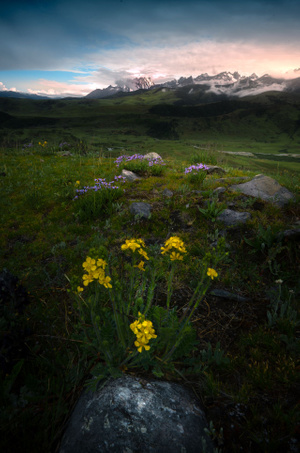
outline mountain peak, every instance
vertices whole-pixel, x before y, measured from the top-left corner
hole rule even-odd
[[[228,96],[241,97],[259,94],[268,91],[295,91],[299,84],[292,82],[299,79],[293,79],[288,82],[284,79],[278,79],[274,78],[268,74],[258,77],[254,72],[249,76],[242,76],[236,71],[232,72],[228,71],[224,71],[214,75],[203,73],[196,77],[181,77],[177,80],[175,79],[155,86],[150,77],[140,77],[128,80],[121,80],[116,82],[117,86],[111,86],[102,90],[95,90],[86,97],[91,98],[101,98],[111,96],[119,92],[133,92],[139,89],[146,90],[157,87],[165,87],[173,90],[190,86],[202,85],[205,93],[215,96]],[[188,93],[192,94],[196,91],[191,89]]]

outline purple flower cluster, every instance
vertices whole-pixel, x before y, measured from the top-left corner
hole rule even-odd
[[[24,144],[22,148],[22,150],[24,150],[28,148],[32,148],[33,147],[33,143],[27,143],[29,144]]]
[[[161,158],[155,158],[157,159],[149,160],[149,166],[158,165],[165,165],[165,164]]]
[[[116,183],[124,183],[126,180],[126,178],[122,176],[115,176],[113,181],[107,182],[106,182],[105,178],[99,178],[94,180],[96,185],[92,186],[84,186],[83,189],[76,189],[76,194],[77,194],[74,198],[74,200],[79,198],[79,196],[84,194],[91,190],[92,190],[96,191],[108,189],[106,190],[112,190],[119,189],[119,186],[116,185]]]
[[[143,160],[144,158],[144,156],[140,154],[135,154],[131,156],[125,155],[119,156],[114,162],[118,168],[123,161],[125,162],[129,162],[133,160]]]
[[[66,142],[63,142],[59,144],[59,147],[62,148],[72,146],[70,144]]]
[[[209,167],[204,164],[200,163],[199,163],[195,165],[192,165],[189,167],[185,169],[185,174],[188,174],[198,172],[200,170],[208,170]]]

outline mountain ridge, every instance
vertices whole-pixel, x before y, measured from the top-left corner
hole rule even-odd
[[[149,78],[147,78],[148,87],[142,84],[143,77],[139,78],[139,83],[135,90],[125,85],[122,87],[118,85],[114,86],[110,86],[104,89],[96,89],[84,97],[90,99],[99,99],[112,96],[123,93],[135,93],[138,89],[149,90],[160,88],[174,90],[190,86],[192,90],[199,86],[206,87],[204,92],[214,94],[218,96],[233,97],[242,97],[259,94],[269,91],[277,91],[300,92],[300,76],[292,79],[278,78],[273,77],[268,74],[259,77],[254,73],[249,76],[242,76],[236,71],[232,73],[224,71],[216,75],[201,74],[194,78],[192,76],[186,77],[181,77],[177,80],[175,79],[159,84],[149,83]]]
[[[295,92],[300,94],[300,77],[286,79],[283,77],[275,77],[265,74],[259,77],[254,72],[249,76],[241,76],[238,71],[231,72],[227,70],[211,76],[207,73],[203,73],[196,77],[191,76],[167,81],[163,83],[154,83],[150,77],[138,77],[130,79],[116,81],[116,85],[111,85],[102,89],[96,89],[84,96],[59,96],[55,97],[12,91],[0,91],[0,97],[9,98],[16,98],[35,99],[39,100],[46,99],[96,99],[109,98],[117,95],[128,94],[136,94],[139,90],[146,91],[159,88],[169,90],[175,90],[190,87],[190,95],[199,88],[207,95],[212,95],[213,97],[228,98],[251,96],[270,91]],[[300,71],[295,69],[294,74],[298,75]]]

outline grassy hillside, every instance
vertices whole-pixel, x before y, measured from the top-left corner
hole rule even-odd
[[[300,96],[273,92],[253,97],[230,100],[217,100],[215,96],[208,102],[199,88],[189,95],[188,87],[176,91],[159,89],[115,96],[109,99],[95,100],[86,99],[46,100],[6,99],[0,97],[0,142],[5,148],[20,146],[33,141],[47,140],[50,145],[56,147],[65,140],[73,145],[81,141],[85,142],[90,150],[106,152],[107,148],[122,147],[131,152],[135,152],[140,146],[159,147],[159,151],[163,156],[165,144],[157,141],[171,141],[175,149],[183,149],[182,144],[208,146],[214,145],[214,149],[236,151],[250,151],[254,153],[300,153]],[[189,145],[184,150],[178,151],[184,159],[190,152]]]
[[[177,381],[189,386],[203,402],[207,418],[215,427],[214,441],[220,452],[293,453],[297,447],[299,412],[296,395],[299,381],[299,273],[300,262],[298,238],[289,239],[283,235],[286,230],[299,228],[300,161],[290,155],[299,152],[299,98],[272,92],[253,98],[216,101],[215,96],[208,99],[200,88],[191,95],[186,88],[178,91],[164,90],[145,91],[101,100],[54,100],[0,99],[0,341],[0,450],[9,453],[56,453],[68,418],[82,389],[94,377],[103,379],[129,372],[138,376]],[[283,208],[229,190],[229,185],[250,180],[257,172],[272,176],[294,194],[295,199]],[[158,338],[151,338],[148,351],[138,352],[129,326],[138,318],[138,312],[143,312],[152,323]],[[251,219],[237,228],[226,228],[216,217],[225,208],[251,213]],[[223,166],[224,175],[213,174],[195,181],[184,171],[189,165],[200,163]],[[136,158],[126,163],[122,155],[145,154],[152,151],[161,155],[165,162],[152,164]],[[129,212],[132,202],[147,202],[151,207],[151,217],[145,219]],[[142,179],[123,183],[119,177],[123,167],[136,171]],[[225,151],[252,151],[253,157],[221,153]],[[166,241],[173,237],[176,247],[169,249]],[[214,189],[225,186],[225,192],[217,196]],[[95,259],[96,270],[88,259]],[[213,290],[230,292],[228,296]],[[138,245],[128,246],[128,240]]]
[[[203,402],[208,420],[212,421],[216,430],[214,438],[220,452],[292,452],[295,447],[299,409],[295,395],[297,391],[299,346],[299,248],[296,242],[283,239],[282,232],[299,224],[300,181],[294,171],[278,174],[278,180],[295,194],[295,200],[282,209],[228,190],[230,184],[251,179],[255,172],[235,168],[225,160],[232,158],[215,152],[197,149],[180,142],[174,152],[173,141],[164,141],[165,164],[146,168],[139,161],[128,163],[127,168],[134,168],[140,175],[140,180],[122,185],[120,190],[89,191],[75,200],[76,190],[93,186],[99,177],[111,181],[122,172],[112,158],[71,147],[65,156],[47,146],[37,145],[23,150],[3,149],[0,156],[1,211],[0,234],[0,270],[6,268],[8,273],[1,273],[1,384],[1,452],[56,452],[68,417],[85,383],[93,376],[105,376],[108,370],[116,377],[127,371],[138,376],[172,380],[190,386]],[[158,334],[149,351],[134,354],[134,334],[127,328],[134,319],[134,310],[144,310],[148,300],[153,302],[147,314]],[[82,280],[88,257],[107,260],[105,274],[111,277],[112,288],[92,283],[85,288]],[[187,304],[196,290],[204,292],[206,285],[211,285],[184,330],[182,341],[175,354],[170,355],[170,339],[181,332],[177,321],[186,313]],[[184,169],[200,160],[204,163],[222,164],[227,173],[221,183],[218,175],[207,176],[202,183],[195,184],[185,173]],[[228,206],[251,213],[251,219],[237,229],[225,228],[216,218],[218,212]],[[124,297],[117,300],[119,309],[125,303],[130,312],[127,324],[123,324],[131,349],[123,349],[110,301],[120,293]],[[133,238],[144,240],[149,261],[144,260],[145,270],[131,266],[132,250],[122,250],[121,246]],[[183,260],[172,262],[167,254],[161,255],[161,249],[167,238],[180,237],[186,249]],[[130,214],[130,204],[135,201],[148,202],[152,208],[150,220]],[[222,184],[228,189],[218,199],[212,191]],[[213,290],[226,290],[232,294],[229,298],[214,295]],[[219,274],[212,280],[206,275],[207,267]],[[148,148],[150,142],[140,140],[144,151]],[[163,193],[166,188],[174,193],[170,198]],[[184,161],[183,156],[188,149],[191,156]],[[198,286],[201,273],[204,283]]]

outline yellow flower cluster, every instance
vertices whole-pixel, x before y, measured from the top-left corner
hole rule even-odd
[[[137,251],[139,255],[141,255],[144,259],[149,260],[149,258],[145,250],[143,249],[146,247],[144,241],[141,239],[133,239],[135,238],[124,241],[126,242],[120,247],[123,251],[127,250],[131,250],[133,253]],[[136,267],[143,271],[145,271],[144,266],[145,262],[141,261],[138,265],[134,266]]]
[[[44,143],[40,142],[39,143],[40,146],[45,147],[47,145],[47,141],[44,141]]]
[[[83,286],[87,286],[96,279],[99,283],[107,288],[112,288],[112,285],[110,284],[111,278],[105,275],[105,268],[108,264],[102,259],[97,260],[87,257],[85,262],[82,265],[87,273],[83,275]],[[77,287],[78,292],[82,292],[83,288]]]
[[[170,252],[170,260],[172,261],[179,260],[183,260],[183,254],[187,252],[183,242],[179,237],[175,236],[173,236],[168,239],[165,243],[165,247],[161,247],[161,253],[164,254]],[[171,249],[175,249],[177,251],[175,251]]]
[[[137,348],[140,353],[144,350],[142,349],[148,350],[150,349],[149,340],[153,338],[157,338],[157,335],[155,335],[155,330],[154,330],[152,322],[148,320],[145,320],[145,316],[138,312],[138,320],[134,321],[130,326],[130,329],[133,331],[137,338],[134,344]]]
[[[208,268],[207,273],[208,276],[211,277],[212,281],[216,276],[217,278],[218,274],[214,269],[210,268]]]

